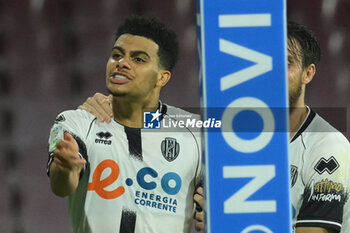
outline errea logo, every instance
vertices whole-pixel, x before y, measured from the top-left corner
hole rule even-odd
[[[108,140],[109,138],[113,136],[110,132],[106,131],[108,132],[102,132],[102,131],[95,134],[99,137],[95,139],[95,143],[103,144],[107,145],[111,145],[112,140]]]
[[[315,165],[314,169],[320,174],[324,173],[325,171],[330,174],[331,174],[339,168],[339,164],[336,159],[332,156],[328,159],[328,160],[323,157],[319,160],[319,162]]]

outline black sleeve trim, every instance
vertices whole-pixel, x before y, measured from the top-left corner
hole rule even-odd
[[[77,143],[79,147],[79,154],[80,158],[82,158],[86,160],[87,162],[84,166],[84,167],[80,173],[80,177],[79,178],[80,180],[83,175],[89,163],[88,160],[87,149],[85,143],[77,136],[73,134],[72,135],[77,142]]]
[[[47,164],[47,172],[46,170],[47,176],[50,176],[50,170],[49,169],[53,161],[53,153],[51,153],[53,152],[49,153],[49,156]]]
[[[326,229],[335,230],[336,233],[340,232],[341,228],[342,225],[337,222],[322,220],[298,220],[296,223],[296,227],[318,227]]]

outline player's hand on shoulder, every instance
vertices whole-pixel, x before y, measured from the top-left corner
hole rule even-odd
[[[84,110],[94,115],[98,120],[102,122],[107,121],[105,122],[110,123],[112,119],[113,113],[110,105],[112,101],[112,97],[111,95],[107,96],[100,93],[95,93],[92,97],[88,97],[84,103],[77,108],[83,110]]]
[[[56,148],[53,152],[53,161],[60,170],[64,172],[78,172],[78,173],[83,169],[84,165],[87,161],[79,156],[79,149],[78,145],[76,141],[71,134],[65,132],[63,140],[61,140],[56,144]]]
[[[205,226],[204,218],[203,203],[203,187],[199,186],[199,188],[198,186],[194,195],[194,200],[196,204],[196,210],[194,215],[194,219],[198,221],[196,222],[195,223],[195,228],[197,231],[201,231],[204,230]]]

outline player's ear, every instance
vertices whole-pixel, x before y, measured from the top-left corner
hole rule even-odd
[[[158,75],[157,85],[158,87],[162,87],[165,86],[170,79],[171,75],[171,72],[168,70],[160,70],[160,71]]]
[[[305,74],[303,78],[303,83],[306,84],[307,84],[312,81],[313,78],[316,72],[316,68],[315,64],[310,64],[305,70]]]

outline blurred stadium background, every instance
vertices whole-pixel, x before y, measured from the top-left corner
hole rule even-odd
[[[182,54],[178,64],[173,73],[173,78],[163,92],[162,100],[172,105],[187,107],[199,107],[195,8],[195,0],[130,0],[126,1],[116,0],[50,0],[0,0],[0,233],[55,233],[70,232],[70,224],[68,219],[65,200],[54,196],[51,192],[46,174],[47,148],[47,141],[49,130],[56,115],[63,110],[75,108],[95,92],[105,92],[105,66],[114,38],[114,33],[119,22],[126,16],[132,13],[154,15],[164,20],[178,32]],[[340,125],[346,136],[350,138],[349,126],[350,88],[350,0],[289,0],[288,5],[288,17],[307,25],[315,31],[323,49],[323,54],[317,74],[307,91],[307,102],[310,106],[321,107],[338,107],[346,109],[347,117],[343,115]],[[338,117],[334,117],[333,121],[337,121]]]

